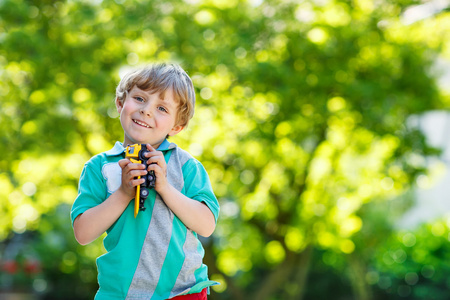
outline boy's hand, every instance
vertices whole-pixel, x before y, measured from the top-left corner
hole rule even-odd
[[[145,182],[144,178],[134,179],[138,176],[142,176],[147,174],[146,167],[145,165],[136,163],[132,163],[129,159],[123,159],[118,162],[122,170],[122,183],[119,189],[121,189],[123,193],[129,196],[129,201],[135,197],[136,190],[136,186],[137,186]]]
[[[155,174],[156,178],[155,185],[155,189],[158,193],[165,188],[168,184],[167,177],[167,166],[162,152],[155,149],[149,144],[146,144],[148,152],[144,155],[149,158],[147,162],[148,163],[147,170],[149,171],[153,170]]]

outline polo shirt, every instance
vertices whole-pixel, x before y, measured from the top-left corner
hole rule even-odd
[[[134,218],[134,201],[132,200],[117,221],[107,230],[107,234],[103,241],[106,253],[97,259],[99,289],[95,297],[96,300],[109,299],[149,299],[154,300],[171,298],[180,295],[196,293],[217,283],[208,279],[207,266],[203,264],[204,249],[196,233],[186,227],[181,221],[167,206],[156,191],[152,188],[145,202],[145,211],[140,211]],[[72,225],[77,216],[101,203],[121,186],[121,169],[117,162],[125,157],[125,147],[118,141],[112,149],[92,157],[85,165],[80,177],[78,195],[74,202],[71,212]],[[209,208],[217,221],[219,210],[218,202],[213,192],[208,175],[201,163],[176,145],[165,140],[157,150],[163,152],[167,166],[167,178],[169,183],[189,198],[205,203]]]

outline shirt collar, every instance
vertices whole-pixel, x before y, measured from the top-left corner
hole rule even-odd
[[[109,150],[104,153],[108,156],[116,156],[120,155],[125,152],[125,148],[124,148],[122,143],[117,141],[112,149]],[[157,149],[159,151],[163,151],[173,149],[177,147],[176,144],[169,142],[166,138],[160,145]]]
[[[123,147],[122,143],[117,141],[112,149],[109,150],[104,153],[108,156],[115,156],[120,155],[125,152],[125,148]]]
[[[176,147],[176,144],[169,142],[166,138],[160,145],[157,149],[159,151],[163,151],[173,149]]]

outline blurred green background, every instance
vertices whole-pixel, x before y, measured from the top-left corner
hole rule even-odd
[[[69,216],[70,207],[77,194],[77,183],[83,165],[92,155],[109,149],[123,137],[113,99],[119,76],[128,67],[158,60],[179,62],[193,79],[197,94],[196,114],[187,129],[172,140],[204,163],[222,208],[219,222],[213,237],[203,240],[211,278],[222,283],[212,290],[212,299],[450,299],[450,216],[446,215],[407,229],[397,227],[397,221],[414,204],[418,178],[433,180],[433,172],[424,162],[441,154],[440,150],[429,146],[421,131],[407,124],[410,118],[434,110],[448,110],[450,103],[450,91],[438,83],[439,73],[436,62],[450,60],[450,4],[446,1],[423,2],[412,0],[247,0],[172,0],[160,1],[104,0],[34,1],[0,0],[0,299],[92,299],[97,288],[95,258],[104,252],[101,239],[87,246],[79,246],[74,239]]]

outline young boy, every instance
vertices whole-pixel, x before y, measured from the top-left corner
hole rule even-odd
[[[165,138],[178,134],[188,123],[194,113],[195,95],[192,81],[181,67],[171,64],[155,64],[129,73],[120,82],[116,90],[115,102],[124,132],[124,143],[117,142],[113,148],[90,159],[85,165],[80,178],[78,195],[71,210],[71,216],[75,237],[80,244],[85,245],[107,232],[103,242],[107,253],[97,259],[99,289],[94,299],[201,299],[205,299],[210,286],[218,283],[208,280],[207,268],[202,262],[204,251],[197,235],[210,236],[214,231],[219,211],[218,202],[212,190],[208,175],[201,163]],[[145,175],[153,170],[157,181],[145,202],[145,209],[134,216],[134,199],[137,186],[145,181],[136,177]],[[133,144],[146,144],[148,161],[145,165],[125,159],[125,146]]]

